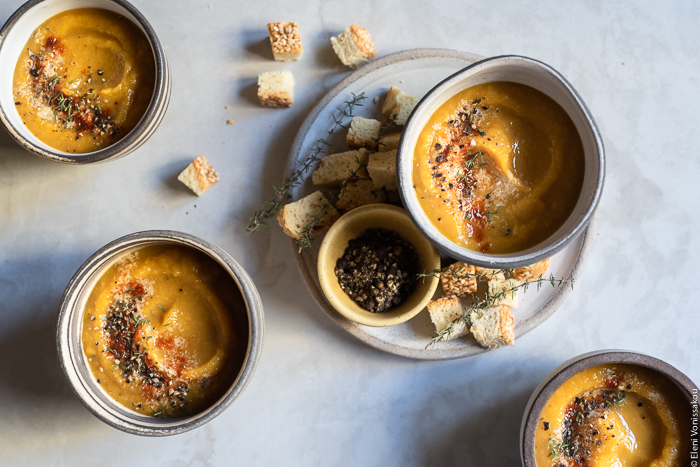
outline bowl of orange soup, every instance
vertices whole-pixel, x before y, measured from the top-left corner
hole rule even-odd
[[[19,8],[7,21],[0,32],[0,108],[0,119],[11,136],[28,151],[53,161],[72,164],[84,164],[118,159],[134,151],[148,140],[161,123],[169,104],[171,84],[169,69],[164,52],[152,26],[135,7],[125,0],[31,0]]]
[[[72,388],[86,407],[100,419],[118,429],[138,435],[161,436],[181,433],[198,427],[216,417],[237,398],[251,379],[261,351],[264,322],[261,300],[251,279],[237,262],[218,246],[188,234],[172,231],[146,231],[125,236],[101,248],[80,267],[68,285],[60,305],[57,337],[59,356],[63,370]]]
[[[597,127],[582,99],[567,80],[550,66],[529,58],[517,56],[501,56],[487,59],[465,68],[434,87],[418,104],[407,122],[399,148],[397,172],[401,196],[407,211],[421,231],[441,252],[470,264],[486,267],[509,268],[535,263],[551,256],[563,248],[585,229],[594,213],[602,191],[604,176],[604,148]]]
[[[621,350],[601,350],[581,355],[563,363],[546,377],[532,394],[522,419],[520,443],[523,467],[598,466],[636,466],[681,467],[692,465],[692,420],[693,406],[697,407],[698,388],[687,376],[666,362],[637,352]]]

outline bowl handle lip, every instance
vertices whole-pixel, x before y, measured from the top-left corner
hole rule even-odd
[[[536,467],[534,445],[534,437],[538,423],[539,416],[545,404],[556,390],[570,378],[581,371],[601,365],[616,364],[630,364],[650,369],[664,376],[677,386],[679,390],[691,400],[694,392],[698,387],[682,372],[670,364],[664,361],[640,351],[621,349],[602,349],[588,352],[569,359],[559,365],[546,376],[535,389],[527,403],[521,423],[520,436],[520,447],[521,459],[523,467]],[[594,357],[601,357],[596,361],[590,362]],[[637,361],[641,357],[647,361]]]
[[[580,107],[584,116],[591,127],[598,155],[598,161],[599,167],[595,190],[590,203],[580,220],[573,230],[541,252],[529,254],[518,261],[510,261],[508,267],[517,267],[534,263],[551,256],[560,251],[581,233],[587,226],[598,207],[604,186],[606,168],[604,144],[598,126],[589,109],[579,94],[570,82],[559,72],[551,66],[539,60],[521,55],[510,54],[488,57],[467,66],[447,77],[438,83],[420,99],[415,108],[419,108],[427,99],[440,92],[454,80],[465,74],[494,61],[521,61],[536,65],[556,77]],[[415,127],[420,124],[414,119],[415,111],[409,117],[400,138],[397,154],[397,173],[400,197],[409,215],[422,233],[434,243],[436,233],[417,219],[415,212],[421,212],[416,200],[407,194],[413,182],[404,178],[404,171],[400,169],[405,165],[404,158],[412,158],[412,151],[403,148],[407,142],[406,135],[416,131]],[[502,264],[490,263],[494,261],[503,261],[496,257],[477,254],[469,258],[469,262],[482,267],[496,267]],[[456,245],[443,245],[441,249],[452,256],[459,258],[464,250]]]
[[[126,0],[106,0],[112,3],[119,5],[136,18],[138,25],[142,27],[153,52],[156,70],[154,88],[150,103],[136,127],[120,140],[113,144],[100,150],[89,153],[79,154],[66,153],[58,151],[54,154],[24,139],[10,121],[4,109],[0,105],[0,121],[13,139],[25,149],[43,158],[56,162],[70,164],[96,163],[121,158],[140,146],[135,144],[152,128],[150,122],[157,122],[158,127],[168,108],[171,94],[171,76],[164,49],[153,27],[143,14],[132,4]],[[5,40],[10,31],[24,14],[31,9],[43,3],[56,0],[29,0],[23,4],[9,17],[0,30],[0,51],[2,50]],[[122,154],[125,149],[129,151]]]
[[[60,366],[73,391],[88,410],[103,421],[113,427],[132,434],[151,436],[164,436],[182,433],[198,427],[218,416],[233,402],[248,385],[258,364],[262,350],[264,334],[264,313],[261,299],[251,278],[238,262],[224,250],[215,244],[190,234],[169,230],[151,230],[132,233],[113,240],[96,251],[80,266],[67,285],[59,305],[59,314],[56,333],[56,342]],[[139,243],[144,240],[167,241],[177,240],[173,243],[185,244],[201,251],[203,247],[212,251],[221,258],[211,258],[220,263],[220,259],[241,278],[232,276],[237,285],[246,304],[249,325],[248,334],[248,345],[241,369],[228,392],[211,407],[193,416],[182,419],[174,419],[172,424],[162,427],[146,427],[132,421],[124,421],[103,408],[100,403],[90,404],[87,399],[93,400],[91,394],[82,386],[76,365],[76,356],[71,353],[70,330],[74,311],[72,307],[81,284],[87,275],[92,274],[90,266],[97,262],[101,262],[119,254],[119,251]],[[207,251],[202,252],[211,256]]]

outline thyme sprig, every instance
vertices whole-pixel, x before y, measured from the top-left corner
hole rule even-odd
[[[510,294],[514,297],[517,291],[522,290],[524,294],[531,285],[536,285],[538,292],[542,285],[548,283],[554,288],[564,285],[569,285],[573,288],[575,280],[573,273],[567,278],[557,278],[552,274],[547,278],[541,275],[538,279],[531,281],[527,280],[524,282],[511,287],[505,287],[495,294],[491,294],[487,292],[484,298],[477,297],[476,295],[472,294],[473,301],[469,311],[464,313],[456,318],[442,330],[438,331],[426,348],[433,347],[439,342],[449,340],[450,336],[455,332],[455,328],[462,323],[467,326],[470,325],[470,320],[473,313],[479,313],[488,308],[494,307],[504,300]],[[488,275],[496,274],[488,270],[484,275],[484,270],[480,271],[481,277],[476,280],[481,280]],[[509,271],[512,276],[512,269],[501,270],[502,271]],[[471,275],[475,277],[478,275]]]
[[[478,281],[482,281],[491,276],[502,274],[507,278],[512,276],[514,272],[514,269],[500,269],[496,270],[488,269],[481,269],[475,273],[468,273],[463,276],[465,279],[470,278],[474,278]],[[424,272],[417,275],[419,279],[424,279],[428,277],[439,277],[443,274],[448,273],[455,274],[460,272],[465,267],[461,266],[457,267],[453,264],[442,269],[436,269],[429,272]]]
[[[364,106],[362,102],[366,99],[364,92],[358,95],[352,93],[352,98],[343,103],[332,116],[335,124],[328,130],[325,138],[319,138],[310,152],[304,159],[299,161],[302,165],[286,177],[281,187],[273,186],[274,198],[263,203],[250,220],[246,233],[254,232],[266,227],[266,223],[269,219],[273,218],[291,196],[292,189],[304,182],[307,173],[313,164],[320,160],[320,156],[327,148],[332,146],[329,140],[337,129],[346,127],[346,120],[353,117],[355,108]]]

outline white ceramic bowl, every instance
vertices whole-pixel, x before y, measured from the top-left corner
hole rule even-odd
[[[535,436],[542,410],[556,390],[569,379],[580,372],[600,365],[619,364],[626,364],[635,365],[653,370],[672,381],[678,388],[683,396],[687,398],[689,407],[694,395],[697,401],[697,386],[684,374],[669,364],[656,358],[638,352],[626,350],[599,350],[583,354],[573,358],[561,364],[545,377],[534,391],[529,400],[523,416],[520,432],[520,447],[521,459],[523,467],[537,467],[535,456]]]
[[[128,235],[110,243],[93,254],[77,271],[67,286],[60,304],[57,337],[59,359],[63,370],[73,390],[87,409],[104,422],[120,430],[134,434],[148,436],[164,436],[182,433],[201,426],[219,415],[239,396],[251,379],[261,353],[264,328],[264,320],[262,303],[254,284],[246,272],[234,259],[218,246],[188,234],[172,231],[146,231]],[[95,284],[106,270],[126,254],[149,245],[166,243],[189,246],[206,254],[218,262],[224,270],[228,272],[239,288],[246,306],[248,326],[247,351],[238,375],[229,389],[216,403],[202,412],[183,418],[156,418],[130,411],[112,399],[97,383],[86,362],[81,339],[82,319],[86,302]]]
[[[162,47],[153,28],[143,15],[131,4],[125,0],[30,0],[19,8],[6,22],[0,31],[0,84],[0,120],[12,137],[25,149],[41,157],[57,162],[72,164],[84,164],[115,160],[125,156],[143,145],[157,129],[164,117],[169,104],[171,92],[171,78],[168,63]],[[51,17],[64,11],[77,8],[100,8],[116,12],[133,22],[144,32],[152,48],[156,68],[154,92],[147,110],[136,127],[123,138],[110,146],[95,152],[80,154],[73,154],[57,150],[42,142],[27,129],[15,107],[12,86],[15,66],[33,30]]]
[[[511,268],[532,264],[552,256],[567,245],[583,231],[595,212],[602,192],[604,177],[604,147],[596,125],[587,107],[569,82],[558,72],[544,63],[525,57],[511,55],[490,58],[477,62],[447,78],[436,86],[418,103],[406,124],[401,140],[398,152],[397,172],[401,197],[407,211],[420,230],[442,253],[470,264],[493,268]],[[566,222],[544,242],[521,252],[499,255],[476,252],[455,244],[440,233],[434,226],[420,205],[413,187],[413,168],[414,150],[421,131],[434,112],[451,97],[465,89],[478,84],[497,81],[505,81],[523,84],[539,90],[557,102],[570,116],[582,140],[585,157],[585,171],[582,190],[574,210]]]

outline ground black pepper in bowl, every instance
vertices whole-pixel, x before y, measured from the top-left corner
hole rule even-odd
[[[371,312],[383,313],[398,305],[415,290],[419,265],[419,258],[413,246],[394,231],[378,228],[366,229],[359,237],[350,241],[343,255],[336,263],[335,274],[338,278],[341,288],[361,307]]]

